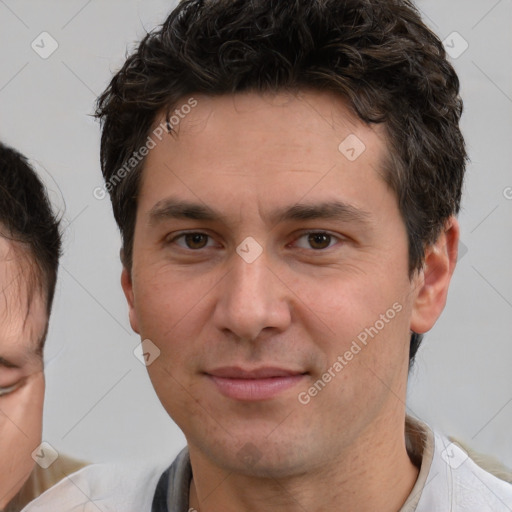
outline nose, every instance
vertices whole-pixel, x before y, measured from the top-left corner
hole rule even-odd
[[[265,329],[273,329],[281,333],[290,325],[291,319],[289,290],[279,276],[277,268],[271,268],[265,250],[257,259],[251,262],[246,261],[236,252],[232,255],[230,263],[230,272],[222,281],[218,290],[218,298],[215,309],[213,319],[215,325],[220,331],[232,333],[238,339],[253,341],[257,339]]]

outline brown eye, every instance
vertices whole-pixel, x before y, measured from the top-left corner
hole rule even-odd
[[[324,249],[330,249],[343,244],[344,238],[341,236],[337,236],[328,232],[322,231],[310,231],[302,234],[296,241],[294,245],[303,250],[313,250],[319,252],[328,252]]]
[[[164,241],[164,246],[173,248],[178,247],[186,252],[190,253],[195,251],[198,252],[202,249],[213,249],[215,246],[215,241],[213,237],[203,232],[183,232],[175,236],[168,235]]]
[[[187,247],[191,249],[200,249],[206,246],[208,240],[208,236],[204,234],[200,233],[192,233],[183,235],[184,236]]]
[[[323,249],[327,248],[330,244],[332,238],[329,234],[323,233],[310,233],[308,236],[308,241],[313,249]]]

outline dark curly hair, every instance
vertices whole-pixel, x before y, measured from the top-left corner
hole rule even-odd
[[[17,259],[20,264],[25,260],[29,261],[27,274],[22,275],[28,290],[29,300],[36,289],[41,290],[45,299],[48,317],[51,311],[56,284],[61,248],[60,222],[53,212],[45,187],[24,156],[12,148],[0,143],[0,236],[16,243]]]
[[[395,192],[408,235],[410,276],[423,265],[425,248],[436,240],[448,218],[459,211],[466,156],[465,144],[459,128],[462,104],[459,94],[459,80],[438,37],[425,25],[413,3],[405,0],[182,0],[162,26],[145,37],[98,99],[96,116],[102,120],[101,161],[103,175],[107,184],[143,144],[158,113],[165,109],[168,115],[182,98],[195,93],[218,95],[250,91],[258,93],[310,89],[335,92],[345,99],[356,114],[364,123],[384,123],[388,140],[388,156],[384,175],[386,181]],[[130,269],[140,176],[144,163],[143,159],[114,186],[108,187],[115,217],[123,238],[124,264]],[[410,356],[412,362],[422,337],[413,333]]]

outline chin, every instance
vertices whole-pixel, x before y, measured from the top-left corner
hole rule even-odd
[[[291,458],[285,454],[274,454],[263,455],[260,460],[242,462],[236,458],[232,463],[230,470],[250,477],[262,478],[283,479],[298,476],[304,474],[304,467],[308,467],[304,457],[296,458]]]
[[[307,461],[308,455],[302,444],[293,440],[291,435],[286,443],[282,438],[276,438],[273,443],[269,441],[267,432],[259,436],[237,436],[239,443],[224,446],[220,442],[213,447],[209,442],[206,451],[209,456],[210,460],[216,461],[216,465],[222,466],[226,471],[245,475],[249,477],[266,478],[283,478],[297,476],[304,473],[304,467],[309,467],[312,461]]]

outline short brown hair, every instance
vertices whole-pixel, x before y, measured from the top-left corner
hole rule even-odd
[[[55,290],[62,243],[60,229],[60,221],[54,213],[44,185],[25,157],[14,149],[0,143],[0,235],[16,244],[15,250],[23,251],[23,256],[29,263],[30,268],[28,275],[24,276],[29,292],[29,298],[36,289],[42,291],[46,304],[48,316],[50,314]]]
[[[384,123],[388,134],[389,154],[385,180],[397,195],[399,208],[408,233],[410,275],[422,265],[426,247],[435,241],[448,218],[459,211],[466,157],[465,144],[458,125],[462,111],[458,77],[447,59],[441,41],[422,21],[418,11],[409,0],[183,0],[171,13],[162,26],[145,37],[98,100],[96,115],[102,120],[101,161],[103,174],[107,183],[145,141],[158,113],[165,109],[168,114],[182,97],[195,93],[218,95],[248,91],[261,92],[312,89],[335,92],[343,97],[364,123]],[[126,267],[131,268],[133,240],[142,161],[118,184],[109,190],[115,217],[121,231]],[[419,344],[419,336],[412,343]]]

